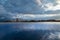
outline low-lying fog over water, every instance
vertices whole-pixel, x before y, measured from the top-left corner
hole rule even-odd
[[[0,40],[60,40],[60,22],[30,22],[32,23],[28,22],[18,22],[14,23],[0,23]]]

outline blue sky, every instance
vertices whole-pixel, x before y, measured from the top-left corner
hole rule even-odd
[[[59,20],[60,19],[59,17],[60,17],[60,0],[0,0],[0,16],[1,18],[0,19],[6,19],[7,18],[7,19],[10,19],[11,18],[11,19],[14,19],[15,18],[29,19],[30,20],[30,19],[34,19],[35,21],[36,19],[58,19]],[[7,16],[7,15],[9,15]],[[2,17],[1,16],[2,16]]]

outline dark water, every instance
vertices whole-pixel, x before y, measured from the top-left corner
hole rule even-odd
[[[35,22],[37,23],[0,23],[0,40],[60,40],[60,22],[41,22],[39,23]]]

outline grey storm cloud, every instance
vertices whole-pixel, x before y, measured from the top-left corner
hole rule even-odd
[[[45,12],[45,11],[49,11],[53,10],[51,11],[60,10],[60,5],[59,0],[0,0],[0,4],[2,4],[6,11],[14,13],[29,13],[27,14],[32,13],[36,14],[35,13],[41,14]]]
[[[4,3],[2,3],[5,9],[6,10],[10,12],[16,13],[14,12],[21,13],[42,13],[42,11],[43,9],[39,7],[42,5],[40,5],[41,3],[39,1],[35,0],[9,0],[5,1]],[[40,6],[38,6],[39,4]]]

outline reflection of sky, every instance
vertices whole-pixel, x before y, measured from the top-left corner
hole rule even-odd
[[[60,33],[60,32],[59,33],[59,34],[57,32],[59,31],[60,31],[60,27],[60,22],[56,22],[58,23],[54,22],[50,23],[52,22],[41,22],[37,23],[39,22],[31,23],[23,23],[19,22],[21,23],[0,23],[0,37],[2,37],[6,35],[6,34],[15,33],[13,32],[17,33],[23,31],[29,31],[31,34],[30,30],[31,31],[34,33],[34,31],[38,31],[36,32],[39,33],[40,36],[40,31],[43,30],[42,32],[45,34],[44,32],[48,31],[47,32],[47,34],[49,30],[50,30],[54,30],[55,32],[56,33],[51,33],[51,32],[54,32],[52,31],[50,32],[50,34],[52,37],[52,34],[58,35],[57,34],[59,35],[60,35]],[[49,37],[50,39],[50,36]]]
[[[0,0],[0,16],[1,18],[0,19],[4,19],[6,16],[5,15],[9,15],[9,16],[7,16],[8,19],[9,17],[16,18],[16,16],[18,16],[18,18],[23,18],[23,19],[49,19],[50,18],[50,19],[52,18],[52,19],[60,19],[59,17],[60,17],[60,0]],[[37,15],[34,15],[34,14],[41,14],[41,15],[38,16],[38,17],[36,17]],[[22,15],[27,13],[28,15]],[[42,14],[44,14],[43,16],[41,16]],[[1,17],[1,14],[3,17]],[[47,14],[45,15],[45,14]],[[19,16],[19,15],[21,15]],[[21,16],[23,16],[21,17]]]
[[[57,36],[59,40],[60,38],[60,22],[56,22],[58,23],[54,22],[50,23],[52,22],[41,22],[37,23],[39,22],[31,23],[23,23],[19,22],[21,23],[0,23],[0,37],[1,39],[4,35],[5,38],[6,34],[17,33],[15,34],[19,33],[21,36],[20,32],[23,32],[21,33],[25,35],[26,31],[28,36],[30,35],[30,34],[36,34],[37,32],[39,38],[40,37],[39,34],[40,36],[42,32],[43,38],[45,38],[45,36],[48,36],[48,39],[53,39],[51,38],[55,39],[55,36],[57,39]],[[50,30],[57,30],[55,31],[48,31]],[[24,33],[24,31],[25,31],[25,32]],[[43,36],[43,34],[44,34],[44,35]],[[33,35],[33,36],[34,36],[35,35]],[[23,35],[23,37],[24,37],[24,36]],[[29,34],[29,35],[28,35],[28,34]]]
[[[40,37],[42,36],[42,38],[44,38],[44,39],[47,38],[47,39],[56,39],[57,38],[57,39],[60,39],[60,22],[58,22],[56,23],[56,22],[52,22],[52,23],[51,22],[40,22],[38,23],[38,22],[35,22],[35,23],[22,23],[20,22],[20,23],[2,23],[0,24],[0,38],[4,37],[5,38],[7,34],[7,36],[11,37],[12,35],[9,35],[9,34],[13,34],[14,36],[13,37],[17,38],[15,37],[16,34],[20,34],[21,35],[21,37],[23,36],[23,37],[30,37],[31,36],[31,37],[35,35],[36,36],[39,37],[38,39],[40,39]],[[57,31],[49,31],[49,30],[57,30]],[[20,37],[20,36],[17,36],[17,37]],[[31,35],[33,35],[31,36]],[[28,35],[28,36],[27,35]],[[41,35],[41,36],[40,35]],[[42,35],[43,35],[43,36]],[[35,38],[35,37],[34,38]],[[11,39],[11,38],[10,38]]]
[[[0,29],[4,31],[13,31],[26,30],[56,30],[60,31],[60,22],[56,22],[58,23],[54,22],[50,23],[52,22],[36,22],[34,23],[1,23],[0,25]]]

